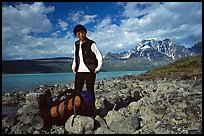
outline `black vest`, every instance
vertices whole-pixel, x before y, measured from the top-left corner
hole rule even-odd
[[[89,70],[90,72],[94,72],[96,67],[98,66],[98,62],[96,58],[96,56],[94,52],[92,52],[91,47],[92,44],[95,43],[95,42],[87,38],[86,38],[85,42],[83,42],[81,46],[83,58],[83,60],[86,66]],[[80,61],[79,58],[80,60],[79,55],[79,48],[80,44],[79,40],[75,42],[75,55],[76,59],[75,57],[76,65],[76,71],[78,71]]]

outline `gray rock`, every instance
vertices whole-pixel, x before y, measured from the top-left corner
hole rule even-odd
[[[65,124],[65,127],[66,131],[70,132],[68,133],[79,134],[85,134],[87,131],[92,130],[93,130],[94,126],[94,120],[93,118],[79,115],[77,115],[74,119],[73,128],[72,126],[72,122],[74,115],[72,115],[67,121]]]
[[[37,97],[32,93],[44,93],[48,88],[51,92],[54,99],[62,90],[69,88],[73,88],[73,84],[57,84],[49,86],[47,85],[38,87],[34,92],[22,92],[11,94],[5,94],[2,98],[2,103],[7,100],[15,100],[20,106],[17,112],[15,119],[8,119],[6,115],[2,115],[2,134],[64,134],[66,130],[68,134],[74,133],[77,134],[153,134],[151,133],[160,134],[167,134],[171,133],[176,134],[186,134],[191,133],[202,134],[202,79],[189,80],[173,80],[169,79],[159,80],[145,80],[141,81],[133,76],[131,77],[114,78],[107,80],[96,80],[96,104],[97,115],[95,119],[99,122],[99,125],[95,126],[94,119],[86,116],[76,116],[74,123],[74,127],[71,127],[72,118],[71,117],[66,121],[65,127],[52,125],[52,130],[36,130],[31,125],[31,119],[33,115],[39,111],[38,107],[34,101]],[[116,110],[112,110],[114,106]]]

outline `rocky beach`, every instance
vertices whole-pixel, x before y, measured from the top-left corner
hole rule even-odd
[[[8,93],[2,96],[2,105],[11,105],[18,104],[19,107],[15,116],[8,116],[2,113],[2,134],[202,134],[202,78],[180,79],[171,79],[167,78],[161,79],[139,79],[138,76],[130,75],[104,80],[97,80],[95,84],[95,91],[96,99],[95,106],[97,115],[93,118],[85,116],[77,115],[75,119],[73,127],[71,127],[72,115],[63,126],[52,125],[50,130],[37,129],[32,126],[32,117],[39,111],[38,106],[38,94],[44,93],[47,89],[51,91],[53,98],[57,97],[60,92],[67,89],[73,88],[73,84],[57,84],[49,86],[45,85],[39,86],[33,91]]]

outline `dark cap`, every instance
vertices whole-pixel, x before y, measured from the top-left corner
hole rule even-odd
[[[80,25],[80,24],[76,26],[73,31],[75,36],[76,36],[76,33],[80,31],[85,31],[83,32],[87,33],[87,29],[82,25]]]

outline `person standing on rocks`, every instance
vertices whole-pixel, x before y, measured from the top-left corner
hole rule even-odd
[[[74,35],[78,37],[78,39],[75,43],[74,50],[74,57],[72,65],[72,71],[77,74],[75,74],[75,84],[74,86],[76,91],[82,91],[84,85],[86,82],[86,89],[92,93],[94,97],[94,101],[92,107],[89,111],[90,111],[90,114],[94,114],[95,100],[94,87],[96,76],[97,73],[101,70],[102,66],[102,56],[99,49],[97,48],[96,43],[96,42],[88,38],[87,39],[86,33],[87,35],[87,29],[82,25],[80,24],[76,26],[75,27],[73,31]]]

